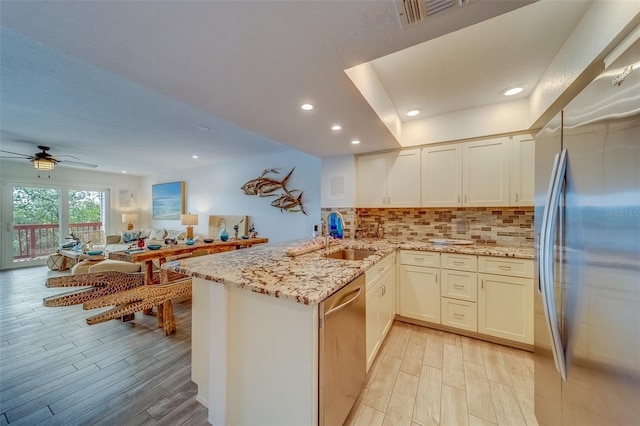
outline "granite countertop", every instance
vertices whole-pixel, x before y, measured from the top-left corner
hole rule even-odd
[[[335,252],[345,248],[375,249],[376,253],[360,261],[345,261],[323,257],[326,251],[322,249],[294,257],[285,254],[285,249],[301,245],[305,240],[298,240],[259,246],[211,255],[185,259],[164,263],[163,268],[191,276],[230,285],[275,297],[282,298],[309,305],[317,304],[358,276],[387,255],[398,249],[419,250],[532,259],[534,255],[533,248],[506,247],[473,245],[465,246],[456,246],[388,239],[345,239],[332,245],[329,251]]]

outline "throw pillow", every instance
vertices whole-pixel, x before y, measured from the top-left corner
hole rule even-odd
[[[161,228],[153,228],[149,233],[148,239],[151,240],[165,240],[166,230]]]
[[[135,241],[139,239],[140,233],[138,232],[123,232],[122,234],[122,238],[124,242],[125,243],[129,243]]]
[[[184,239],[186,235],[187,234],[183,231],[173,230],[168,230],[165,238],[176,239]]]

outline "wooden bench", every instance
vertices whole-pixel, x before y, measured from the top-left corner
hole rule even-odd
[[[191,296],[191,279],[177,274],[173,275],[168,283],[145,285],[145,272],[129,273],[114,271],[105,271],[85,274],[54,277],[49,278],[46,283],[46,287],[50,288],[65,287],[90,287],[85,289],[77,290],[49,297],[42,299],[45,307],[57,307],[68,306],[83,303],[83,309],[91,309],[109,306],[115,307],[99,314],[87,318],[87,323],[91,325],[100,323],[112,319],[121,318],[125,321],[133,319],[136,312],[150,309],[157,305],[157,318],[158,326],[163,328],[166,336],[174,334],[176,330],[171,299]],[[154,282],[160,282],[160,271],[154,277]]]

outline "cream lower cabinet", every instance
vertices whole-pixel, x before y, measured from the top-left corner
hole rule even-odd
[[[392,325],[395,315],[395,288],[396,284],[395,279],[395,254],[394,252],[365,272],[366,280],[366,336],[367,372],[372,364],[385,337]]]
[[[409,318],[440,324],[440,253],[400,250],[399,283],[399,305],[400,315]]]
[[[533,260],[478,256],[478,332],[484,334],[527,344],[533,344],[534,333],[533,318],[534,297],[533,274]]]
[[[477,332],[477,256],[471,255],[444,253],[441,257],[441,275],[442,279],[441,304],[441,324],[473,332]]]

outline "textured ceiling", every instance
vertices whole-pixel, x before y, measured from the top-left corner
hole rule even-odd
[[[0,124],[2,149],[32,154],[39,143],[51,146],[53,154],[73,154],[83,161],[100,165],[98,170],[139,174],[155,174],[159,168],[180,169],[296,148],[316,156],[327,156],[397,148],[398,144],[345,74],[345,69],[376,59],[374,65],[400,114],[406,105],[424,102],[424,109],[435,114],[469,107],[485,98],[488,104],[497,101],[486,95],[514,80],[535,82],[582,14],[577,6],[568,13],[544,17],[577,2],[545,1],[528,5],[531,1],[477,0],[404,31],[399,25],[393,1],[218,1],[184,2],[2,2],[0,52]],[[483,21],[487,21],[445,38],[431,50],[422,51],[418,55],[402,52],[396,63],[379,58]],[[522,77],[515,66],[529,58],[533,64]],[[484,44],[472,30],[483,25],[489,27]],[[517,13],[505,30],[497,19]],[[298,108],[305,101],[317,106],[307,114]],[[518,46],[528,54],[504,59]],[[328,128],[338,121],[345,129],[334,133]],[[353,137],[362,140],[360,147],[348,143]],[[434,94],[429,82],[445,90]],[[539,47],[544,59],[534,60]],[[446,109],[428,109],[435,103]]]

